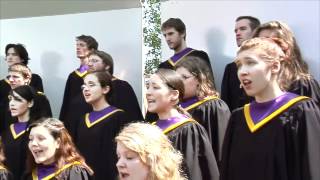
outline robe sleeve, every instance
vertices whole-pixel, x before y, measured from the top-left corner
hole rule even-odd
[[[204,128],[200,124],[196,123],[189,123],[171,132],[170,133],[169,137],[172,142],[174,147],[182,153],[184,157],[183,169],[189,178],[193,180],[203,179],[218,180],[219,178],[219,173],[216,160],[207,134]]]
[[[32,74],[32,78],[30,84],[30,85],[36,89],[38,91],[44,92],[43,84],[42,81],[41,77],[37,74]]]
[[[230,116],[231,115],[228,106],[220,99],[215,99],[207,102],[195,108],[191,113],[192,117],[200,123],[206,130],[208,134],[210,142],[212,145],[213,150],[215,154],[216,160],[221,159],[221,152],[222,144],[227,126]]]
[[[62,179],[65,180],[91,180],[93,179],[89,174],[86,169],[80,166],[76,165],[75,165],[63,172],[65,174],[60,174],[62,175]]]

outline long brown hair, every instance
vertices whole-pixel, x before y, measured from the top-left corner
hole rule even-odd
[[[187,56],[186,58],[181,61],[179,61],[175,67],[175,69],[178,69],[179,67],[183,67],[187,69],[189,72],[193,74],[198,81],[199,82],[199,86],[197,94],[198,97],[203,98],[207,96],[213,96],[211,95],[219,96],[219,94],[215,89],[214,84],[214,80],[211,75],[211,71],[207,63],[202,59],[198,57],[192,56]]]
[[[61,169],[66,163],[79,162],[80,162],[82,167],[86,169],[89,173],[89,174],[93,174],[93,170],[85,163],[85,160],[80,154],[77,150],[73,142],[71,137],[63,124],[60,120],[53,118],[49,118],[45,119],[42,119],[35,122],[30,125],[28,129],[28,134],[30,134],[31,129],[35,127],[41,126],[47,128],[50,133],[53,137],[55,140],[60,139],[60,147],[56,150],[55,157],[55,161],[56,167],[57,169]],[[27,152],[27,172],[32,172],[32,171],[37,165],[29,149]]]
[[[280,38],[284,40],[287,43],[290,50],[290,61],[291,59],[289,66],[291,73],[289,77],[288,75],[288,81],[293,82],[302,78],[303,79],[310,79],[311,76],[310,76],[307,63],[303,60],[302,54],[292,31],[287,24],[284,23],[279,21],[271,21],[260,25],[255,31],[253,35],[253,37],[259,37],[260,32],[264,30],[269,30],[275,33],[276,38]]]
[[[155,74],[159,76],[159,77],[170,89],[177,90],[179,93],[179,98],[176,104],[175,108],[181,113],[190,117],[191,117],[189,113],[177,104],[181,101],[183,100],[185,88],[183,82],[182,77],[178,73],[173,70],[160,68],[160,69],[157,70]]]

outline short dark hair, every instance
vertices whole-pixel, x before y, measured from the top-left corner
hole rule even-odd
[[[236,22],[242,20],[242,19],[246,19],[250,21],[250,24],[249,25],[252,31],[256,29],[260,24],[260,22],[258,18],[251,16],[239,16],[238,18],[237,16]]]
[[[97,50],[98,48],[98,43],[95,38],[91,37],[93,36],[86,35],[82,35],[77,37],[76,38],[76,39],[84,42],[87,44],[88,49],[93,50],[91,49]]]
[[[161,29],[162,31],[169,28],[173,28],[181,34],[185,34],[185,38],[184,39],[186,38],[186,27],[182,20],[178,18],[170,18],[164,22],[161,27]]]
[[[8,52],[10,48],[13,48],[16,54],[22,59],[22,63],[26,65],[28,64],[29,59],[30,59],[27,51],[23,44],[19,44],[19,43],[17,44],[7,44],[5,48],[5,54],[7,57],[8,53]]]

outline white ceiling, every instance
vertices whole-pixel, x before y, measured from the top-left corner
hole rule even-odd
[[[91,12],[121,9],[137,8],[141,6],[140,0],[0,0],[0,19],[7,19],[27,17],[47,16],[56,15],[69,14]]]

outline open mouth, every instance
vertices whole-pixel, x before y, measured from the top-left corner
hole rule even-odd
[[[125,178],[129,177],[129,173],[120,172],[119,175],[121,180],[122,179],[127,179]]]
[[[241,81],[243,82],[241,83],[243,86],[244,87],[249,87],[247,86],[251,85],[252,81],[246,79]]]
[[[34,150],[32,151],[34,156],[37,157],[41,156],[41,155],[43,152],[43,150]]]
[[[152,99],[147,99],[148,106],[149,105],[155,103],[156,101]]]

